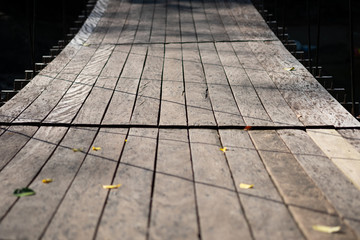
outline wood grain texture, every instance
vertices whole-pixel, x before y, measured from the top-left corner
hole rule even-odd
[[[1,141],[0,148],[1,155],[0,166],[0,173],[2,172],[1,171],[21,149],[32,137],[36,132],[38,129],[38,127],[30,126],[12,126],[5,130],[4,129],[4,133],[0,136],[0,143]]]
[[[359,215],[360,217],[360,208],[358,199],[360,198],[360,192],[337,167],[323,152],[309,136],[306,132],[297,130],[279,130],[278,133],[294,156],[307,173],[317,185],[324,193],[327,199],[330,201],[337,211],[353,229],[359,237],[360,233],[359,225],[360,223]]]
[[[112,179],[115,172],[121,151],[125,142],[124,142],[128,129],[116,129],[109,128],[105,129],[101,129],[95,139],[93,146],[102,148],[97,151],[90,150],[85,159],[79,171],[76,176],[59,208],[51,221],[44,235],[43,239],[91,239],[95,233],[97,223],[107,196],[108,190],[103,189],[102,185],[108,185],[112,184]],[[57,180],[52,184],[56,184]]]
[[[71,128],[54,152],[43,168],[38,169],[39,173],[33,180],[29,187],[35,191],[37,195],[27,198],[21,198],[14,206],[6,217],[1,223],[0,228],[1,235],[16,239],[29,238],[36,239],[40,237],[64,196],[84,159],[97,130],[95,129],[75,128]],[[41,183],[44,178],[51,178],[55,181],[50,184]],[[35,216],[37,221],[29,221],[23,216]],[[72,148],[83,148],[82,152],[73,152]]]
[[[216,47],[227,77],[234,94],[237,104],[243,116],[246,125],[251,126],[265,126],[274,125],[274,122],[270,118],[264,107],[262,102],[259,97],[257,92],[244,69],[243,68],[233,50],[231,43],[215,43]]]
[[[360,152],[360,130],[358,129],[340,129],[336,131],[344,138],[354,147],[355,147],[358,152]]]
[[[209,24],[206,18],[206,17],[203,5],[201,1],[191,1],[191,5],[192,11],[195,27],[197,39],[198,42],[212,41],[214,40],[211,33]]]
[[[188,126],[199,125],[216,125],[216,123],[213,112],[210,99],[208,95],[208,88],[206,80],[199,53],[197,44],[182,44],[184,76],[185,85],[186,107],[188,119]]]
[[[159,125],[187,125],[185,102],[185,92],[183,80],[182,53],[180,44],[176,44],[172,45],[166,45],[165,50],[165,57],[162,87],[161,105],[160,120]]]
[[[157,158],[154,192],[152,203],[152,211],[150,221],[150,239],[196,239],[199,233],[195,203],[193,175],[188,141],[187,130],[165,129],[161,129],[159,133],[159,142]]]
[[[197,38],[196,39],[196,34],[194,22],[192,12],[191,5],[191,1],[188,0],[179,2],[180,19],[181,37],[181,41],[184,42],[196,42]]]
[[[157,137],[157,129],[138,129],[131,129],[127,140],[123,154],[120,160],[120,165],[116,173],[114,184],[123,184],[119,189],[111,190],[108,197],[104,212],[101,218],[99,229],[96,238],[99,239],[110,239],[114,236],[123,239],[145,239],[148,231],[148,222],[154,167],[154,162],[156,157]]]
[[[324,239],[323,233],[312,230],[312,225],[329,225],[331,226],[342,225],[341,218],[337,215],[335,210],[324,194],[314,183],[294,157],[276,132],[277,131],[249,131],[250,135],[266,167],[279,191],[293,216],[305,237],[311,239]],[[345,234],[336,235],[336,238],[343,239],[354,239],[353,231],[345,226],[341,226]]]
[[[267,72],[283,73],[282,78],[275,74],[270,75],[274,79],[284,79],[291,76],[291,82],[285,82],[285,86],[281,84],[277,86],[279,89],[293,85],[294,90],[303,91],[305,95],[309,98],[310,103],[318,108],[318,114],[322,114],[318,118],[324,117],[329,119],[331,125],[338,127],[350,127],[359,126],[360,123],[335,100],[316,80],[285,48],[280,42],[249,42],[248,44],[259,60]],[[295,71],[285,71],[284,67],[295,67]],[[304,103],[306,108],[310,108],[309,104]],[[316,115],[316,112],[312,113]]]
[[[139,87],[137,95],[133,114],[132,115],[130,123],[133,124],[157,125],[160,108],[160,96],[162,76],[163,71],[164,53],[164,45],[152,45],[148,47],[148,52]]]
[[[140,78],[141,78],[142,70],[145,60],[146,60],[147,46],[137,45],[132,47],[128,58],[125,64],[124,69],[116,86],[112,97],[107,110],[104,117],[103,124],[127,124],[130,122],[132,111],[135,101],[137,95],[137,91]]]
[[[57,127],[41,127],[32,138],[27,143],[6,166],[1,172],[0,177],[0,188],[2,193],[0,196],[0,217],[2,218],[13,204],[17,201],[16,197],[12,195],[14,190],[18,188],[22,188],[28,186],[33,180],[51,155],[66,132],[67,128]],[[5,231],[10,235],[18,233],[14,232],[11,232],[6,228],[0,231],[0,236],[5,236]]]
[[[204,43],[199,45],[201,59],[204,69],[207,83],[209,91],[209,96],[211,100],[214,113],[217,122],[219,126],[224,125],[243,125],[245,124],[234,98],[233,93],[229,85],[222,65],[216,51],[213,43]]]
[[[33,180],[29,186],[32,189],[36,192],[36,195],[26,198],[21,198],[14,206],[0,225],[0,229],[1,235],[7,238],[14,238],[18,239],[29,238],[36,239],[40,237],[48,223],[51,219],[62,199],[66,193],[83,161],[97,131],[97,129],[71,128],[68,132],[46,164],[41,168],[32,161],[32,169],[37,167],[38,176],[32,176]],[[46,178],[53,178],[54,182],[46,185],[41,181]],[[73,152],[72,148],[82,148],[84,151],[77,152]],[[22,173],[23,177],[27,175],[30,177],[31,171],[28,171],[26,174]],[[37,218],[30,222],[26,216]],[[33,150],[39,151],[39,146]],[[37,161],[44,160],[41,158]],[[39,132],[42,130],[40,127]]]
[[[249,136],[247,131],[235,130],[220,130],[219,132],[223,146],[228,148],[225,154],[228,161],[243,208],[252,230],[255,239],[297,239],[302,237],[293,218],[278,191],[257,152]],[[250,184],[254,185],[253,189],[242,189],[239,187],[240,183]]]
[[[307,133],[320,148],[350,180],[360,191],[360,174],[359,176],[360,168],[360,153],[349,143],[335,130],[331,129],[308,129]]]
[[[163,43],[165,42],[166,22],[167,17],[166,10],[166,0],[157,0],[156,3],[153,21],[153,26],[152,28],[150,42],[153,43]]]
[[[123,69],[126,60],[129,54],[130,46],[126,46],[120,45],[114,50],[90,93],[83,105],[76,116],[73,123],[78,124],[100,124],[104,115],[104,114],[114,92],[114,89],[118,81],[120,74]]]
[[[179,7],[179,0],[167,0],[167,10],[166,31],[166,42],[169,43],[179,43],[181,40],[180,24]]]
[[[239,201],[226,160],[224,153],[220,151],[221,145],[217,131],[213,130],[197,129],[190,129],[190,142],[194,173],[195,186],[199,211],[199,216],[201,232],[201,237],[205,239],[250,239],[251,237],[248,224],[241,209]]]

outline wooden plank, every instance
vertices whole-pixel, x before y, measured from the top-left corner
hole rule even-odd
[[[201,1],[191,1],[192,13],[195,26],[196,34],[198,43],[199,42],[212,41],[214,40],[211,33],[210,28],[210,27],[206,18],[206,17],[203,5]]]
[[[188,141],[187,130],[165,129],[161,129],[159,133],[159,143],[156,167],[155,183],[150,222],[149,239],[197,239],[199,232],[197,220],[194,191],[194,186],[189,146]]]
[[[222,144],[228,149],[225,154],[229,164],[245,214],[250,224],[253,235],[255,239],[297,239],[301,238],[301,234],[298,229],[296,223],[292,217],[265,167],[256,150],[249,136],[247,131],[233,130],[219,130]],[[239,186],[241,183],[250,184],[254,184],[254,189],[240,189]]]
[[[72,83],[76,79],[77,75],[73,74],[60,73],[57,77],[50,82],[49,85],[34,102],[19,115],[14,122],[41,122],[52,110],[60,100],[63,96],[66,91],[68,90]]]
[[[163,43],[165,42],[166,22],[167,17],[166,12],[166,0],[157,0],[156,2],[152,29],[151,34],[150,42],[153,43]]]
[[[270,130],[266,131],[249,131],[250,135],[267,169],[279,191],[297,223],[306,238],[311,239],[324,239],[324,234],[312,229],[312,225],[342,225],[343,223],[341,219],[337,214],[335,210],[326,197],[304,170],[275,131]],[[331,236],[332,238],[345,239],[353,238],[352,230],[343,225],[344,234]]]
[[[132,112],[133,107],[135,102],[139,80],[141,76],[143,70],[143,66],[146,58],[147,48],[146,46],[138,45],[134,45],[131,50],[123,71],[117,84],[113,95],[109,104],[103,120],[102,124],[129,124]]]
[[[48,159],[67,130],[66,128],[58,127],[40,127],[36,134],[27,143],[6,166],[1,172],[0,177],[0,189],[2,193],[0,196],[0,218],[3,218],[6,213],[17,200],[17,198],[12,195],[15,189],[28,186]],[[4,236],[0,230],[2,236]]]
[[[118,43],[119,37],[120,39],[121,34],[124,29],[125,23],[128,17],[130,10],[131,4],[132,6],[131,2],[127,1],[121,0],[121,2],[114,1],[113,3],[116,3],[116,6],[112,8],[108,7],[109,10],[113,10],[115,7],[116,11],[114,11],[115,15],[109,18],[109,22],[108,24],[110,27],[102,42],[102,44],[113,44]]]
[[[304,126],[299,120],[296,115],[289,106],[274,83],[268,75],[266,71],[260,70],[245,69],[245,70],[257,92],[257,93],[263,104],[265,109],[272,120],[276,125],[281,126]]]
[[[121,158],[119,166],[113,184],[122,184],[121,188],[117,190],[111,190],[108,197],[96,237],[98,239],[110,239],[116,236],[120,239],[145,239],[147,234],[148,228],[149,213],[150,207],[154,166],[154,161],[156,157],[157,139],[157,129],[143,129],[138,128],[131,129],[125,147],[124,152]]]
[[[191,126],[197,125],[201,126],[206,125],[216,125],[216,123],[213,112],[210,99],[208,96],[208,89],[207,84],[205,78],[204,71],[200,59],[198,47],[196,43],[189,44],[182,44],[183,62],[183,66],[185,86],[186,106],[188,118],[188,125]]]
[[[245,71],[239,62],[239,61],[232,48],[231,43],[215,43],[218,53],[231,87],[233,90],[234,96],[241,113],[247,126],[264,126],[275,125],[264,108],[263,104],[258,95]]]
[[[345,222],[349,224],[359,237],[360,235],[360,202],[356,200],[360,198],[360,191],[353,185],[312,140],[306,132],[297,130],[279,130],[278,133],[302,167],[317,185],[324,193],[327,198],[335,208],[341,217],[345,219]]]
[[[203,1],[204,9],[206,17],[207,20],[210,28],[211,33],[213,37],[214,41],[229,41],[230,39],[226,30],[221,20],[214,0],[210,0],[212,1]]]
[[[293,75],[291,74],[289,75],[287,71],[283,68],[275,72],[270,70],[278,67],[274,62],[274,58],[268,58],[264,64],[265,68],[275,84],[288,104],[296,114],[298,118],[305,126],[320,125],[328,125],[330,122],[326,115],[320,114],[321,110],[316,104],[312,102],[310,98],[307,96],[306,91],[307,87],[303,86],[300,86],[298,82],[293,80]],[[265,61],[265,57],[261,54],[257,54],[255,56],[251,49],[253,48],[246,43],[231,43],[238,52],[238,56],[244,55],[245,56],[240,58],[240,60],[245,68],[251,68],[251,65],[258,68],[258,69],[262,69],[262,64],[260,63]],[[267,67],[271,64],[271,68]],[[293,66],[292,64],[286,66]]]
[[[334,129],[308,129],[307,133],[320,148],[349,179],[356,187],[360,189],[360,174],[359,176],[360,168],[360,153],[349,143]]]
[[[226,160],[225,155],[220,151],[221,145],[217,131],[201,129],[190,129],[190,135],[191,151],[198,208],[201,233],[202,239],[251,239],[248,223],[241,208],[237,194]]]
[[[100,124],[103,117],[106,109],[112,96],[120,74],[123,68],[130,51],[130,46],[126,45],[121,45],[116,47],[96,82],[94,87],[81,108],[78,113],[73,123],[78,124]]]
[[[231,11],[233,16],[237,22],[240,29],[241,36],[241,40],[278,40],[274,33],[273,33],[264,20],[249,0],[237,1],[230,0],[225,2]]]
[[[47,87],[53,78],[57,76],[64,68],[68,66],[70,61],[76,56],[81,49],[78,43],[82,43],[87,40],[90,34],[98,23],[100,18],[106,10],[102,5],[106,5],[104,0],[99,0],[94,10],[92,15],[88,17],[87,21],[84,24],[80,31],[76,36],[74,42],[69,43],[61,53],[26,86],[0,109],[0,121],[7,122],[11,122],[22,112],[38,98],[41,94]]]
[[[242,38],[242,34],[234,16],[233,16],[231,12],[225,4],[223,0],[214,0],[219,16],[219,18],[223,24],[227,34],[229,37],[230,41],[234,41],[243,39]]]
[[[219,126],[226,125],[243,125],[245,124],[234,98],[233,93],[230,87],[223,68],[213,43],[204,43],[198,45],[200,50],[201,58],[202,63],[204,68],[206,79],[209,91],[209,96],[211,100],[213,109],[215,116],[217,122]]]
[[[189,0],[185,0],[187,1],[182,1],[179,3],[180,17],[181,38],[182,43],[187,42],[196,42],[197,38],[196,39],[196,34],[194,22],[193,18],[192,13],[191,5]]]
[[[56,106],[49,114],[43,122],[50,123],[71,123],[74,119],[77,113],[88,96],[93,87],[97,80],[99,75],[104,67],[114,49],[114,46],[100,46],[75,81],[62,98]]]
[[[160,100],[161,82],[163,69],[164,55],[164,45],[149,45],[148,52],[143,72],[141,79],[134,109],[131,119],[130,124],[158,125],[158,120],[160,104]]]
[[[337,132],[344,138],[359,152],[360,152],[360,129],[338,129]]]
[[[182,55],[181,48],[181,44],[176,44],[172,45],[165,45],[165,57],[163,77],[162,86],[161,105],[160,120],[159,125],[187,125],[186,113],[185,98],[185,92],[183,78]]]
[[[32,126],[10,126],[9,128],[5,130],[3,134],[0,137],[0,143],[1,141],[0,148],[1,157],[0,164],[0,172],[11,160],[21,149],[32,137],[36,132],[38,129],[38,127]]]
[[[128,129],[117,129],[108,128],[100,130],[92,146],[101,147],[100,151],[90,151],[76,176],[59,208],[50,223],[44,235],[43,239],[90,239],[94,236],[99,217],[106,199],[108,191],[102,188],[102,185],[107,185],[112,183],[112,179],[115,172],[121,151],[123,147],[125,139]]]
[[[167,10],[166,31],[166,42],[169,43],[179,43],[181,40],[180,24],[179,9],[179,0],[168,0],[167,3]]]
[[[26,198],[20,198],[13,208],[10,211],[0,225],[0,234],[6,238],[22,239],[26,238],[39,239],[62,200],[73,180],[86,155],[87,151],[91,148],[91,144],[98,129],[71,128],[53,154],[43,167],[39,166],[36,168],[37,176],[33,175],[31,183],[29,187],[35,191],[36,195]],[[46,185],[41,180],[46,178],[50,178],[55,179],[53,183]],[[72,148],[82,148],[84,151],[73,152]],[[43,150],[37,147],[33,150],[38,151]],[[30,216],[34,221],[30,221],[26,216]],[[24,162],[21,167],[24,167]],[[30,176],[30,173],[25,174]],[[44,158],[40,160],[44,161]]]
[[[134,41],[134,43],[147,43],[149,42],[152,28],[152,24],[154,15],[154,0],[150,0],[145,2],[147,3],[143,3],[143,8],[141,17],[139,21],[139,24],[136,31],[136,35]]]
[[[307,104],[306,108],[311,108],[314,104],[318,109],[317,113],[321,115],[317,118],[326,117],[331,125],[338,127],[349,127],[360,126],[360,123],[335,100],[317,81],[285,48],[280,42],[268,42],[264,43],[256,42],[248,42],[249,45],[263,66],[272,78],[275,79],[289,78],[292,82],[287,82],[278,85],[278,88],[283,88],[291,85],[295,91],[303,91],[305,95],[309,98],[311,104]],[[295,67],[295,71],[285,71],[284,68],[289,67]],[[280,76],[277,74],[282,73]]]

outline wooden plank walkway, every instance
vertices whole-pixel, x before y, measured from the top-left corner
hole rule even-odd
[[[284,47],[271,31],[249,0],[98,0],[97,5],[79,33],[65,49],[21,91],[0,109],[0,239],[356,239],[360,239],[360,123],[339,104]],[[314,230],[313,225],[340,226],[340,232],[330,234]],[[33,189],[36,195],[18,198],[13,195],[14,190],[26,187]],[[122,185],[116,189],[104,189],[103,185]],[[252,189],[241,188],[239,184],[254,184]],[[54,182],[45,184],[41,181],[50,177]],[[294,71],[286,71],[287,67],[294,67]]]

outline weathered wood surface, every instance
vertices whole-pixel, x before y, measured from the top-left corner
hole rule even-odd
[[[0,110],[0,239],[114,239],[198,239],[360,239],[360,233],[360,173],[360,123],[345,111],[284,47],[267,26],[249,0],[214,0],[208,1],[186,0],[99,0],[96,7],[79,33],[61,54]],[[339,233],[327,234],[313,230],[313,225],[342,226]],[[14,189],[28,187],[34,189],[37,195],[18,198],[12,195]],[[121,184],[120,188],[108,190],[101,185]],[[240,188],[240,183],[255,184],[251,189]],[[47,184],[41,183],[43,178],[52,178],[54,182]],[[294,67],[295,71],[286,71],[284,67]],[[245,126],[254,127],[247,132]]]

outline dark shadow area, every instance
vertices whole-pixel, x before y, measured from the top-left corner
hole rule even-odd
[[[24,70],[32,68],[31,57],[31,45],[29,29],[32,15],[32,5],[35,1],[36,6],[35,37],[35,62],[42,62],[42,55],[49,55],[49,50],[52,46],[57,45],[57,40],[64,39],[64,36],[73,23],[76,18],[84,8],[85,2],[84,0],[73,1],[69,0],[54,1],[38,0],[20,0],[10,1],[6,0],[1,2],[0,7],[0,29],[1,33],[0,44],[0,90],[5,89],[13,89],[13,79],[24,79]]]

